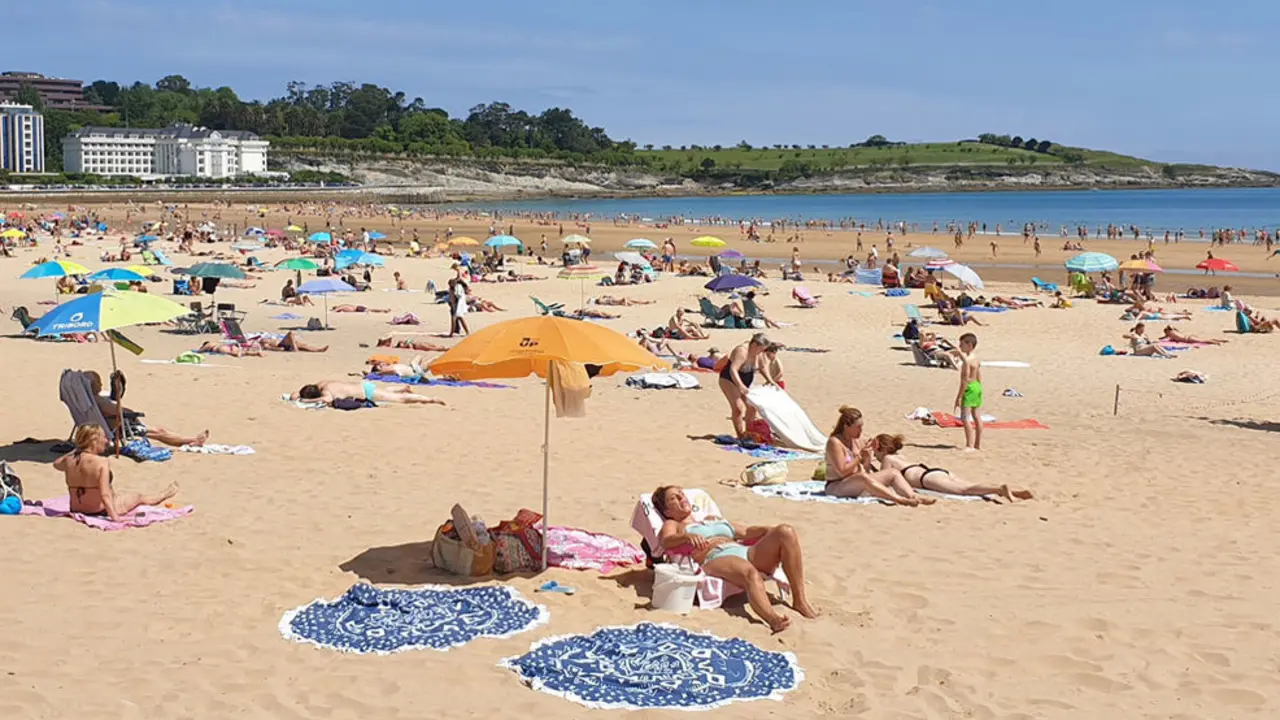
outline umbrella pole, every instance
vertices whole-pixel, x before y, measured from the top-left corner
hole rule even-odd
[[[323,303],[324,301],[325,319],[325,330],[330,329],[329,322],[328,318],[329,318],[328,312],[327,301],[327,293],[322,293]]]
[[[549,457],[550,427],[552,396],[551,381],[551,373],[548,371],[547,384],[545,398],[543,462],[543,475],[542,498],[543,502],[542,515],[543,534],[541,554],[541,569],[545,572],[548,567],[548,552],[549,530],[548,514],[549,506]]]
[[[120,457],[120,447],[125,428],[123,421],[123,411],[122,398],[114,398],[117,409],[117,415],[116,450],[116,458]],[[115,349],[115,340],[107,333],[107,340],[110,347],[110,351],[112,364],[112,372],[107,383],[109,387],[114,388],[114,376],[118,370]]]

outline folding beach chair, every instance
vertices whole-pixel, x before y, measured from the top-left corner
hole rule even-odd
[[[691,558],[663,548],[658,538],[664,521],[653,505],[651,494],[641,494],[633,511],[632,526],[643,538],[642,544],[652,562],[693,562]],[[741,593],[745,590],[715,577],[701,574],[697,592],[698,605],[704,609],[712,609],[720,607],[725,598]],[[717,505],[708,493],[699,489],[684,489],[685,493],[693,508],[694,518],[698,520],[723,517]],[[780,566],[772,576],[781,591],[789,595],[791,585]]]
[[[247,316],[247,312],[237,310],[235,303],[217,303],[215,310],[215,319],[219,320],[232,319],[238,321],[243,321]]]
[[[246,336],[237,319],[231,317],[221,318],[219,322],[223,335],[225,338],[238,344],[247,344],[250,342]]]
[[[1047,282],[1043,281],[1037,277],[1032,277],[1031,281],[1035,290],[1048,293],[1055,293],[1059,291],[1059,286],[1055,283]]]
[[[68,369],[64,369],[59,382],[60,399],[70,412],[73,421],[72,434],[75,428],[82,425],[96,425],[102,428],[108,442],[115,443],[116,439],[110,424],[103,415],[92,391],[92,385],[86,372]]]
[[[931,321],[924,318],[921,314],[918,306],[914,304],[907,304],[902,307],[909,320],[914,320],[921,325],[931,324]]]
[[[567,317],[562,303],[556,303],[548,304],[544,303],[534,296],[530,296],[539,314],[543,316],[550,315],[557,317]]]
[[[699,311],[705,318],[704,326],[708,327],[723,328],[733,328],[736,324],[732,314],[727,311],[721,311],[708,297],[699,297]]]

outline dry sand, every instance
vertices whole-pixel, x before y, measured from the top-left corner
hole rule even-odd
[[[983,358],[1029,361],[1032,369],[989,369],[987,411],[1003,419],[1038,418],[1050,431],[989,431],[982,455],[962,455],[960,431],[925,428],[902,417],[918,405],[947,409],[957,381],[954,372],[916,368],[891,338],[903,318],[902,299],[849,295],[850,285],[808,283],[824,300],[816,311],[790,307],[787,284],[774,280],[762,307],[791,326],[770,333],[787,344],[832,348],[828,354],[785,353],[788,389],[824,429],[842,403],[862,408],[871,432],[905,432],[908,458],[955,470],[967,479],[1028,485],[1038,499],[1010,506],[949,502],[918,509],[793,503],[717,485],[740,472],[745,459],[686,436],[728,431],[727,407],[712,383],[699,392],[638,392],[613,379],[598,381],[587,419],[554,421],[552,519],[638,541],[628,524],[635,496],[665,482],[710,489],[730,518],[753,523],[792,523],[802,535],[812,597],[825,614],[774,637],[745,610],[700,611],[681,619],[650,613],[644,573],[598,575],[553,569],[547,576],[579,588],[575,596],[534,594],[544,577],[506,581],[551,608],[550,624],[507,640],[480,640],[450,652],[355,657],[286,642],[276,628],[282,613],[317,597],[336,597],[361,578],[389,587],[448,581],[425,564],[427,541],[455,501],[492,522],[539,503],[542,385],[530,378],[513,390],[435,389],[450,407],[392,408],[353,413],[301,411],[277,399],[307,381],[344,378],[375,350],[358,347],[390,329],[385,315],[334,315],[330,353],[212,360],[223,368],[147,365],[126,354],[130,403],[155,423],[191,434],[208,427],[214,442],[252,444],[259,454],[248,457],[177,456],[166,464],[113,463],[118,487],[156,489],[176,480],[195,515],[163,526],[106,535],[65,520],[0,518],[0,718],[579,717],[586,709],[526,688],[495,663],[541,637],[658,618],[796,653],[808,677],[783,703],[743,703],[716,712],[722,717],[1027,718],[1237,718],[1277,716],[1280,633],[1276,624],[1280,491],[1273,482],[1280,412],[1273,374],[1280,336],[1229,335],[1230,315],[1199,311],[1180,330],[1232,341],[1168,360],[1099,357],[1098,347],[1122,344],[1119,308],[1083,302],[1070,311],[1026,310],[982,317],[991,327],[978,329]],[[70,418],[56,396],[62,368],[109,369],[107,347],[0,339],[6,412],[0,415],[0,456],[13,462],[33,499],[65,492],[51,453],[15,441],[66,437]],[[445,330],[446,312],[417,293],[382,292],[396,268],[413,288],[448,276],[445,260],[394,259],[360,303],[419,313],[426,332]],[[660,303],[624,309],[608,326],[624,331],[664,323],[675,304],[692,304],[702,281],[675,278],[615,293]],[[509,312],[469,316],[474,327],[531,312],[529,294],[575,306],[579,283],[550,279],[528,284],[472,286]],[[254,289],[218,293],[248,311],[247,330],[275,330],[278,308],[255,304],[278,293],[284,275],[271,274]],[[1,263],[0,308],[50,298],[52,281],[15,281],[35,252]],[[191,339],[142,328],[130,332],[152,358],[170,358],[193,345]],[[744,341],[748,332],[720,330],[710,342],[678,344],[692,351]],[[604,247],[644,232],[603,226],[592,230]],[[1189,367],[1209,374],[1206,386],[1172,384],[1170,376]],[[1190,268],[1206,248],[1191,246],[1177,265],[1159,248],[1165,264]],[[1220,253],[1245,267],[1259,248]],[[485,237],[483,225],[453,220],[455,230]],[[823,243],[848,243],[808,233],[804,252]],[[1111,414],[1116,384],[1124,387],[1118,418]],[[525,224],[516,231],[535,243],[539,229]],[[1276,299],[1247,298],[1274,314]],[[96,268],[92,245],[76,258]],[[812,463],[795,463],[793,475],[807,475]],[[1000,397],[1007,386],[1026,397]]]

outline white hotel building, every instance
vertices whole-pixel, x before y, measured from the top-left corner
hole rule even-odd
[[[220,131],[179,123],[163,129],[84,127],[63,138],[64,171],[96,174],[105,176],[122,175],[150,178],[171,176],[225,178],[241,175],[267,175],[267,154],[269,142],[248,131]]]
[[[15,173],[43,173],[45,169],[45,145],[43,116],[27,105],[0,103],[0,168]]]

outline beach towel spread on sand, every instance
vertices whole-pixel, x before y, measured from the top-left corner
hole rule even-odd
[[[612,536],[568,527],[551,526],[548,531],[548,563],[552,566],[578,570],[592,570],[607,573],[616,568],[644,564],[646,560],[646,554],[633,544]]]
[[[780,460],[787,461],[798,460],[821,459],[821,454],[805,452],[776,447],[739,439],[731,435],[718,435],[713,438],[714,442],[726,450],[748,455],[754,458],[765,460]]]
[[[805,676],[793,653],[766,651],[741,639],[726,639],[665,624],[642,623],[632,626],[601,627],[589,635],[572,635],[547,638],[534,644],[526,655],[504,659],[499,665],[512,670],[533,689],[597,709],[633,709],[666,708],[686,710],[706,710],[738,702],[766,699],[780,700],[802,682]]]
[[[257,453],[251,446],[243,445],[232,445],[206,444],[201,446],[193,446],[189,445],[178,448],[180,452],[197,454],[212,455],[251,455]]]
[[[1011,421],[997,422],[988,422],[984,420],[983,429],[1049,429],[1049,427],[1032,418]],[[934,410],[931,414],[938,427],[947,428],[962,428],[963,424],[960,419],[949,413]]]
[[[746,399],[759,413],[768,424],[779,445],[815,452],[823,452],[828,437],[816,428],[806,414],[783,389],[772,386],[754,386],[749,389]]]
[[[164,507],[141,506],[123,517],[120,522],[115,522],[104,516],[93,516],[70,511],[70,496],[61,496],[40,501],[36,504],[25,504],[19,515],[59,518],[70,518],[89,527],[105,531],[118,531],[127,529],[144,527],[190,515],[194,510],[194,505],[171,509]]]
[[[364,376],[364,380],[393,384],[421,385],[426,386],[469,387],[492,389],[510,389],[515,386],[481,381],[465,381],[422,377],[416,378],[399,376],[392,374],[385,374],[369,373]]]
[[[632,375],[626,378],[625,384],[629,387],[634,387],[642,389],[697,389],[701,387],[697,378],[690,373],[682,372],[648,372]]]
[[[404,590],[384,590],[365,583],[352,586],[340,599],[332,601],[318,600],[284,614],[278,628],[286,639],[346,652],[386,654],[415,649],[446,650],[463,645],[478,637],[507,638],[548,621],[549,613],[545,606],[534,605],[513,588],[501,585],[460,588],[433,586]]]
[[[798,501],[819,502],[837,504],[893,504],[875,497],[865,496],[854,498],[837,497],[825,494],[825,483],[821,481],[800,481],[774,485],[753,486],[751,490],[760,496]],[[971,501],[984,500],[985,496],[962,496],[917,489],[917,493],[949,500]]]

